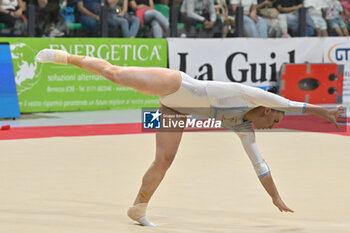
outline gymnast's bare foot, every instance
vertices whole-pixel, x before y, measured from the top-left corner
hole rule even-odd
[[[145,215],[146,213],[147,203],[139,203],[129,208],[128,212],[128,216],[133,220],[139,222],[141,225],[146,226],[156,227],[156,225],[148,220]]]
[[[68,59],[69,53],[66,52],[61,50],[47,49],[43,49],[36,55],[35,59],[37,62],[44,63],[52,63],[68,65]]]

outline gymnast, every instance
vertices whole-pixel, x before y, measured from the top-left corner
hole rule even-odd
[[[344,106],[338,106],[332,110],[310,104],[292,101],[272,93],[256,88],[237,83],[213,81],[198,81],[179,71],[163,68],[126,67],[113,65],[102,59],[84,56],[72,55],[62,50],[43,49],[37,55],[35,61],[45,63],[49,62],[66,65],[73,65],[105,78],[119,85],[132,88],[143,94],[159,96],[160,107],[162,114],[175,115],[179,113],[197,115],[208,118],[214,117],[222,122],[223,127],[230,129],[237,133],[263,187],[271,197],[274,205],[282,212],[294,212],[282,200],[272,178],[269,167],[259,152],[255,140],[254,130],[252,124],[258,129],[271,129],[274,125],[282,120],[286,111],[296,112],[314,115],[326,119],[338,127],[337,119],[344,111]],[[162,180],[175,157],[182,137],[183,127],[171,132],[160,130],[156,132],[156,157],[142,178],[142,184],[134,202],[128,211],[128,216],[142,225],[147,226],[157,226],[147,219],[146,212],[149,201]],[[187,121],[185,116],[179,116],[177,120]]]

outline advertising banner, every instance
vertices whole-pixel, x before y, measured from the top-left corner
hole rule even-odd
[[[158,98],[154,96],[149,96],[143,95],[131,89],[116,85],[102,77],[84,71],[76,67],[51,64],[43,64],[35,62],[35,55],[42,49],[47,48],[64,50],[72,54],[95,57],[104,59],[115,65],[126,66],[138,66],[167,67],[167,43],[165,39],[136,39],[106,38],[4,38],[0,38],[0,42],[9,42],[11,49],[20,108],[21,112],[73,111],[88,110],[119,109],[134,109],[144,107],[154,107],[158,105]]]
[[[346,103],[350,103],[350,38],[344,37],[328,37],[330,38],[325,38],[324,43],[324,62],[327,63],[333,63],[342,64],[344,65],[344,69],[343,102]]]
[[[0,68],[1,72],[0,79],[0,101],[1,105],[0,112],[0,118],[16,118],[20,117],[20,115],[17,95],[15,82],[14,79],[14,74],[11,56],[10,48],[8,43],[0,43]]]
[[[168,38],[169,54],[169,67],[173,69],[178,69],[185,72],[195,79],[204,80],[210,80],[230,82],[237,82],[265,89],[269,87],[277,85],[278,77],[278,73],[283,63],[303,63],[307,62],[314,63],[321,63],[323,58],[323,50],[322,52],[323,40],[316,38],[271,39],[236,38],[228,39],[186,39]]]

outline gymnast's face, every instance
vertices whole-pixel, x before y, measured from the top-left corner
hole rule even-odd
[[[259,129],[272,129],[274,125],[282,120],[284,116],[284,114],[283,112],[274,110],[270,108],[264,107],[263,106],[252,121],[256,128]]]

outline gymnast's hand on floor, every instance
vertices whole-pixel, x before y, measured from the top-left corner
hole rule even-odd
[[[287,207],[285,203],[280,199],[282,198],[276,197],[278,198],[273,198],[273,204],[282,212],[291,212],[293,213],[294,211]]]

